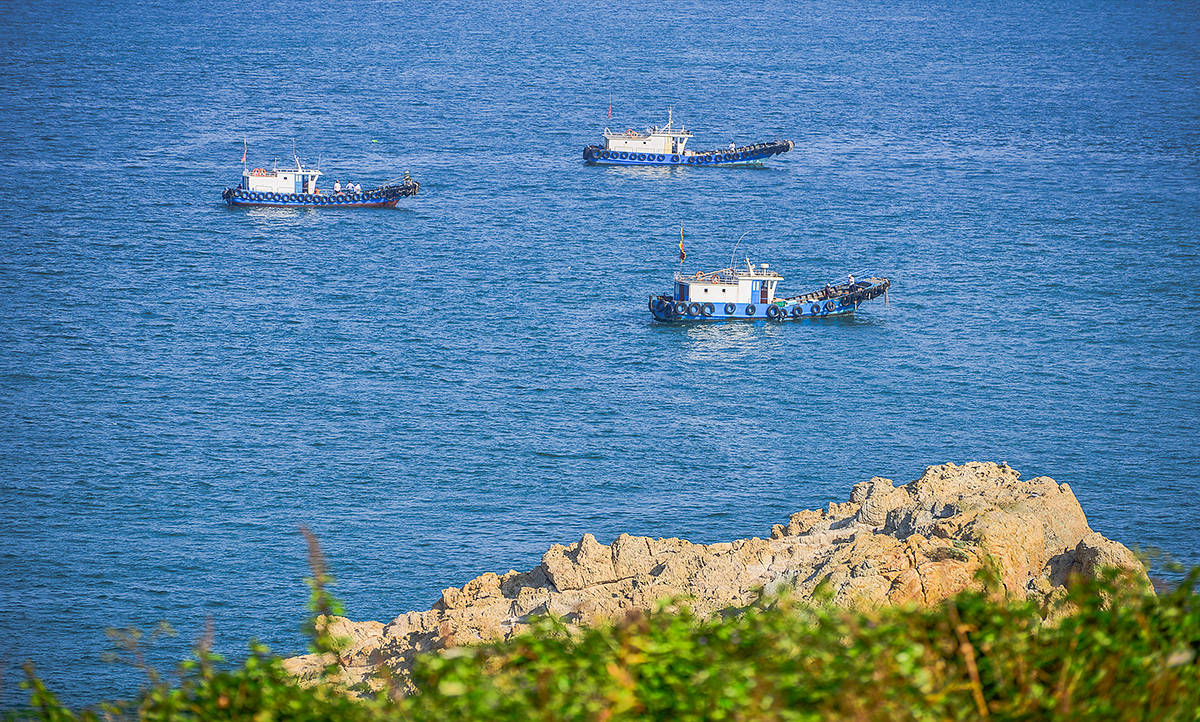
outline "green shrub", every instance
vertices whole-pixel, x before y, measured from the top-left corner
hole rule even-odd
[[[413,673],[421,694],[397,705],[408,719],[669,719],[673,720],[944,719],[1195,719],[1200,705],[1200,618],[1192,588],[1194,576],[1174,591],[1157,598],[1134,579],[1113,573],[1101,580],[1077,582],[1061,602],[1065,617],[1045,625],[1038,605],[968,592],[934,608],[883,608],[870,614],[779,599],[721,619],[697,619],[685,609],[631,615],[619,624],[568,634],[560,624],[547,619],[529,633],[511,641],[421,658]]]
[[[632,613],[615,624],[574,631],[552,617],[539,620],[529,632],[506,642],[459,648],[419,657],[412,674],[418,694],[351,697],[327,683],[301,689],[265,649],[255,645],[243,663],[231,667],[204,650],[182,666],[178,684],[156,681],[135,700],[79,713],[66,709],[31,673],[31,716],[64,721],[99,716],[149,719],[528,720],[814,720],[823,719],[918,720],[975,719],[1196,719],[1200,703],[1200,619],[1194,587],[1196,571],[1175,589],[1157,597],[1131,576],[1111,573],[1098,580],[1077,580],[1053,610],[997,597],[995,592],[966,592],[934,608],[883,608],[865,613],[778,597],[713,618],[698,618],[681,601],[648,613]],[[332,610],[318,553],[312,579],[314,612]],[[309,626],[315,650],[336,653],[340,640],[329,639],[315,614]],[[1053,624],[1041,621],[1052,610]]]

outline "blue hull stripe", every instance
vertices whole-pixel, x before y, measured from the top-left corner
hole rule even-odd
[[[300,208],[370,208],[393,207],[397,204],[399,199],[383,201],[340,202],[336,203],[320,203],[300,201],[293,202],[279,201],[252,201],[241,198],[225,199],[228,205],[236,207],[272,207],[281,208],[285,207]]]
[[[380,187],[369,191],[350,194],[285,193],[261,191],[248,191],[240,187],[228,188],[221,194],[228,205],[236,207],[349,208],[374,208],[395,207],[401,198],[417,195],[420,185],[408,178],[403,184],[394,184]]]
[[[686,313],[680,315],[666,312],[660,307],[655,306],[656,297],[651,297],[650,310],[655,319],[661,321],[708,321],[731,320],[797,320],[807,318],[820,318],[853,314],[856,309],[854,305],[843,306],[835,304],[832,310],[825,310],[825,302],[807,302],[780,306],[773,304],[733,304],[734,308],[733,313],[725,313],[725,303],[712,303],[712,315],[697,314],[693,315]],[[770,307],[780,308],[780,314],[773,317],[767,315]],[[814,304],[818,309],[813,312]],[[689,302],[688,307],[695,305]],[[703,308],[704,304],[696,304]],[[752,314],[747,311],[752,310]]]
[[[716,151],[690,155],[644,153],[620,151],[609,151],[597,146],[587,146],[584,150],[584,159],[588,165],[614,165],[691,166],[695,167],[714,166],[731,166],[757,163],[770,156],[789,152],[793,146],[792,141],[783,141],[739,148],[732,151]]]

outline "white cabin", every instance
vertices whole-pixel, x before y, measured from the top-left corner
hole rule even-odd
[[[692,276],[676,273],[675,277],[674,300],[688,302],[737,303],[768,304],[774,302],[777,284],[784,278],[765,263],[756,266],[747,259],[745,268],[727,268],[712,272],[698,272]]]
[[[672,128],[671,110],[669,110],[667,126],[663,127],[650,127],[644,134],[632,129],[628,129],[622,133],[616,133],[604,128],[605,150],[661,154],[670,154],[681,155],[686,154],[684,149],[688,139],[693,137],[692,133],[682,127]]]
[[[322,174],[320,170],[303,168],[298,161],[295,169],[282,170],[275,168],[268,170],[262,168],[250,169],[244,168],[240,187],[247,191],[270,192],[285,194],[300,193],[313,194],[318,193],[317,180]]]

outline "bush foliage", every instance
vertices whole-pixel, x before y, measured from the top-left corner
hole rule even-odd
[[[1196,571],[1176,588],[1157,597],[1134,577],[1113,572],[1097,580],[1075,580],[1053,609],[1003,598],[995,591],[970,591],[932,608],[884,608],[864,612],[776,597],[715,618],[699,618],[680,601],[647,613],[632,613],[613,625],[571,631],[559,620],[544,617],[528,632],[509,641],[448,650],[419,657],[411,676],[419,692],[407,697],[388,692],[351,696],[326,683],[304,688],[294,684],[277,657],[255,644],[241,664],[229,664],[199,646],[196,658],[183,663],[173,684],[154,677],[136,699],[76,712],[63,706],[29,670],[30,716],[54,720],[121,718],[167,719],[508,720],[860,720],[1035,719],[1196,719],[1200,705],[1200,613],[1194,588]],[[339,641],[329,637],[316,613],[334,608],[324,586],[328,580],[316,553],[312,580],[314,614],[307,627],[316,650],[336,653]]]

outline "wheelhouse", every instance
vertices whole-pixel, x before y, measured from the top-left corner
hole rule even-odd
[[[674,300],[686,302],[738,303],[767,304],[775,302],[776,286],[784,278],[765,263],[756,266],[747,259],[745,267],[732,267],[706,273],[702,271],[690,276],[675,273]]]
[[[244,190],[249,191],[281,193],[312,194],[317,193],[317,180],[322,174],[320,170],[303,168],[299,166],[295,169],[281,170],[277,168],[267,170],[262,168],[248,169],[243,169],[242,179],[239,187]]]
[[[614,132],[606,127],[604,131],[605,144],[604,149],[610,151],[681,155],[685,153],[685,146],[688,140],[693,137],[692,133],[681,126],[677,128],[672,127],[672,111],[669,109],[667,125],[663,127],[651,127],[644,133],[631,129],[621,132]]]

